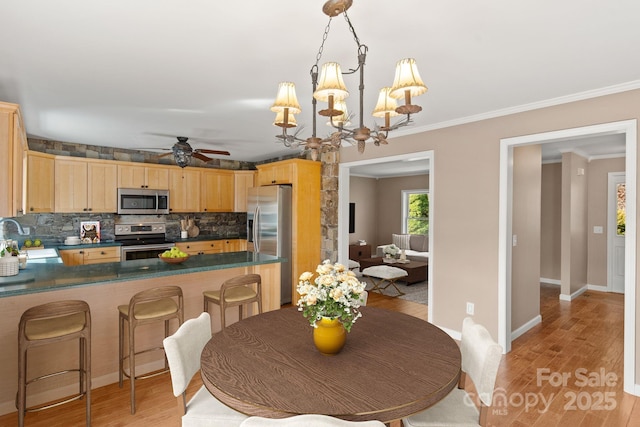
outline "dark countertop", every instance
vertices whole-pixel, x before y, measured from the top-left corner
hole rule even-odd
[[[258,253],[242,251],[217,254],[192,256],[182,264],[169,264],[155,258],[121,262],[117,263],[106,263],[76,266],[66,266],[62,264],[27,264],[27,268],[20,271],[17,276],[11,276],[11,283],[0,284],[0,298],[42,292],[53,291],[62,289],[152,278],[242,267],[283,262],[286,259]],[[84,246],[95,247],[97,244]]]

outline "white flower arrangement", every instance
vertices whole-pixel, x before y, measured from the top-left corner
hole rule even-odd
[[[394,257],[400,253],[400,249],[394,244],[391,244],[384,247],[383,252],[387,255],[391,255],[389,256]]]
[[[359,281],[354,273],[341,264],[331,264],[329,260],[326,260],[316,268],[317,277],[312,281],[314,274],[310,272],[305,272],[300,276],[297,291],[300,296],[297,304],[298,310],[303,312],[304,317],[308,319],[311,326],[316,327],[316,321],[323,317],[338,318],[348,333],[357,318],[361,317],[360,309],[360,297],[365,289],[365,284]]]

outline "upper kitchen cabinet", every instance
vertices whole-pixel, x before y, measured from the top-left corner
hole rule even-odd
[[[81,159],[56,157],[55,162],[55,212],[98,212],[115,213],[117,209],[117,165],[113,162],[88,159]]]
[[[294,166],[295,164],[288,160],[287,161],[283,161],[259,165],[257,166],[258,170],[257,176],[258,186],[282,184],[292,184],[292,181],[294,173]]]
[[[169,175],[170,209],[171,213],[184,212],[190,213],[195,212],[200,212],[201,187],[200,183],[201,175],[200,171],[193,168],[171,168]]]
[[[28,151],[27,160],[27,164],[25,174],[26,178],[26,194],[25,213],[49,213],[54,211],[55,204],[54,191],[55,167],[55,156],[44,153],[32,151]]]
[[[28,147],[26,134],[18,105],[0,102],[0,149],[3,154],[0,158],[0,179],[3,184],[3,191],[0,197],[0,217],[14,217],[24,213],[23,200],[23,169]]]
[[[247,212],[247,193],[248,189],[255,186],[255,179],[256,171],[234,171],[234,191],[235,195],[234,200],[234,212]]]
[[[209,170],[202,170],[201,175],[201,189],[202,201],[201,209],[205,212],[232,212],[234,208],[234,176],[233,171],[223,170],[217,170],[211,169]]]
[[[123,188],[141,188],[148,189],[165,190],[169,189],[169,168],[164,166],[149,166],[125,164],[118,164],[118,187]]]

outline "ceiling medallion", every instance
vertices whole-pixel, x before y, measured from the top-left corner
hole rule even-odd
[[[322,43],[316,56],[316,61],[310,71],[312,79],[313,97],[312,101],[313,117],[312,135],[306,139],[298,138],[299,130],[291,134],[287,130],[297,126],[295,115],[300,113],[301,109],[296,96],[294,82],[280,82],[275,102],[270,109],[277,114],[273,124],[282,128],[282,133],[276,137],[288,147],[295,148],[302,146],[311,150],[312,159],[316,160],[320,149],[324,147],[339,148],[344,140],[356,144],[360,153],[364,152],[365,142],[372,140],[376,146],[386,143],[389,132],[412,123],[411,115],[421,111],[422,107],[411,104],[411,98],[425,93],[428,89],[421,79],[414,59],[408,58],[397,62],[393,86],[381,88],[377,103],[372,113],[374,117],[385,118],[382,126],[375,124],[373,131],[364,125],[363,105],[364,89],[364,68],[368,47],[361,43],[346,12],[352,4],[352,0],[330,0],[324,4],[323,11],[330,19],[325,29]],[[332,18],[339,15],[343,15],[357,46],[358,67],[343,73],[339,64],[334,62],[324,63],[318,80],[318,64],[322,56],[325,41],[328,37]],[[344,101],[349,95],[343,80],[343,75],[353,74],[359,71],[359,122],[357,128],[347,128],[351,123]],[[319,115],[327,118],[327,124],[335,129],[333,133],[324,138],[318,137],[316,131],[316,113],[318,100],[327,103],[327,108],[317,111]],[[405,115],[399,122],[391,124],[390,117]],[[396,99],[404,99],[404,105],[398,106]]]

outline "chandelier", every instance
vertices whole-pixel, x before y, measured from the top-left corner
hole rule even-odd
[[[323,11],[329,18],[315,62],[310,71],[313,93],[312,103],[313,115],[312,135],[304,140],[297,136],[301,129],[294,133],[289,133],[289,129],[297,127],[295,115],[300,113],[301,109],[296,96],[294,82],[280,82],[275,102],[270,109],[277,114],[273,124],[283,129],[282,133],[276,137],[288,147],[295,148],[302,145],[311,150],[312,158],[316,160],[320,149],[327,147],[339,148],[344,140],[357,145],[359,153],[363,153],[367,141],[372,140],[374,145],[387,144],[388,133],[412,122],[411,115],[421,111],[422,107],[411,103],[411,98],[425,93],[428,89],[421,79],[414,59],[408,58],[397,62],[393,86],[380,89],[377,103],[372,113],[373,117],[384,118],[384,125],[375,124],[373,131],[364,125],[363,103],[364,89],[364,68],[368,47],[361,43],[346,12],[352,4],[352,0],[328,0],[323,7]],[[329,33],[332,18],[342,14],[357,45],[357,68],[342,73],[339,63],[329,62],[323,65],[318,79],[318,64],[322,56],[324,45]],[[359,72],[359,122],[357,128],[349,128],[351,118],[347,112],[345,100],[349,95],[342,76]],[[327,102],[327,108],[317,112],[320,115],[327,118],[327,124],[335,129],[329,136],[322,138],[317,136],[316,128],[317,101]],[[390,118],[401,115],[406,116],[392,125]],[[397,99],[404,99],[404,105],[397,106]]]

